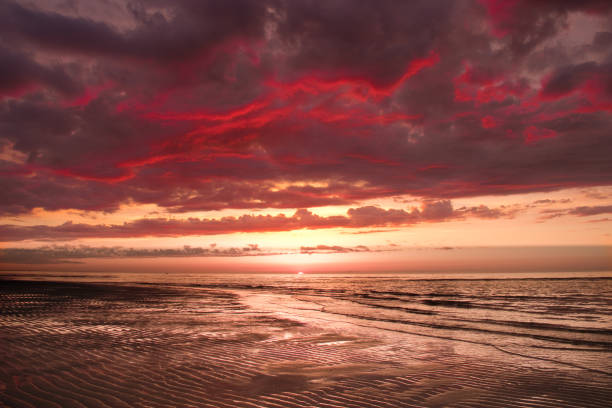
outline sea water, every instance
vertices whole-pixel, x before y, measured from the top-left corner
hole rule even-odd
[[[245,303],[254,308],[283,315],[288,318],[299,318],[329,326],[341,324],[387,332],[454,341],[464,346],[475,345],[486,346],[505,353],[552,364],[603,373],[612,373],[612,273],[514,273],[442,274],[238,274],[216,273],[80,273],[20,272],[3,274],[11,278],[131,284],[211,289],[239,293]]]

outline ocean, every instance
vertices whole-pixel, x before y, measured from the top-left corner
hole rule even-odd
[[[0,360],[0,402],[6,406],[101,406],[330,407],[531,406],[606,407],[612,399],[612,273],[430,274],[230,274],[4,272],[0,286]]]

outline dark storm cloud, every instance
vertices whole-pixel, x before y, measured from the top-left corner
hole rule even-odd
[[[242,208],[302,208],[329,205],[359,205],[360,200],[411,194],[434,204],[419,209],[418,222],[452,216],[503,217],[512,209],[450,208],[446,200],[457,197],[547,191],[570,187],[610,185],[612,172],[612,93],[608,31],[598,30],[579,47],[567,45],[561,37],[573,12],[599,24],[609,18],[610,2],[388,1],[158,1],[126,1],[108,11],[90,2],[74,2],[72,8],[46,3],[5,1],[0,7],[0,143],[13,159],[0,161],[0,214],[21,214],[37,208],[112,211],[127,203],[156,204],[172,212]],[[391,221],[413,222],[411,211],[355,208],[346,222],[367,226],[382,214]]]
[[[122,32],[107,22],[99,21],[30,8],[9,1],[0,6],[0,24],[4,35],[11,39],[26,41],[47,50],[113,57],[150,59],[168,62],[205,55],[228,40],[251,39],[261,37],[263,33],[266,2],[235,0],[230,3],[225,1],[210,1],[184,0],[176,1],[129,2],[129,8],[137,25],[133,28]],[[155,11],[155,7],[166,12]]]
[[[603,51],[610,49],[612,46],[612,32],[597,32],[593,40],[593,46],[596,50]]]
[[[287,53],[288,65],[281,73],[294,78],[304,73],[330,79],[363,78],[376,85],[389,85],[400,77],[413,59],[425,57],[436,45],[436,41],[449,30],[449,21],[453,8],[448,2],[437,0],[416,0],[409,2],[366,0],[356,2],[349,0],[333,0],[320,3],[309,1],[286,1],[279,10],[280,17],[277,26],[278,37]],[[436,22],[431,25],[424,22]]]
[[[3,47],[0,43],[0,97],[7,95],[17,96],[31,88],[39,86],[48,87],[67,95],[73,95],[79,90],[79,86],[61,66],[45,66],[40,64],[33,60],[27,55],[18,51]]]
[[[599,64],[592,62],[588,62],[575,65],[569,65],[558,68],[552,74],[546,81],[540,93],[544,98],[558,98],[567,95],[585,85],[588,81],[592,81],[594,88],[591,92],[601,92],[608,100],[612,100],[612,63],[606,64]]]
[[[507,36],[511,49],[516,53],[524,54],[532,50],[543,41],[565,28],[566,20],[568,13],[580,11],[595,14],[605,15],[612,10],[612,6],[608,0],[519,0],[515,1],[499,0],[480,0],[486,7],[490,17],[490,22],[494,29],[495,34],[501,37]]]

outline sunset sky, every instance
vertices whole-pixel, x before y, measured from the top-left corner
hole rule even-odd
[[[8,0],[0,3],[0,269],[104,270],[109,269],[308,271],[518,270],[612,270],[612,2],[608,0],[341,1],[261,0],[246,1],[154,0],[146,1]]]

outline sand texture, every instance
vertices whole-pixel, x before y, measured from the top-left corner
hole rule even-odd
[[[258,309],[241,294],[229,290],[148,285],[97,284],[21,281],[1,281],[0,290],[0,406],[11,407],[330,407],[608,407],[612,399],[612,382],[609,375],[568,366],[531,364],[521,357],[495,351],[478,354],[475,344],[472,352],[460,352],[462,346],[453,341],[396,333],[392,335],[351,328],[351,323],[337,324],[292,317],[286,313],[276,313],[272,307]],[[266,294],[258,293],[260,303]]]

